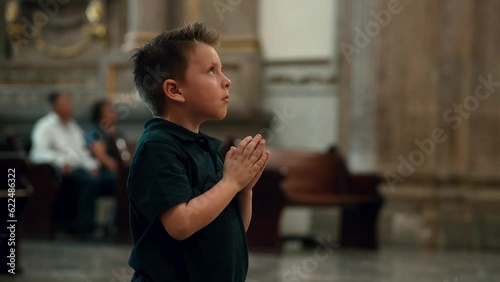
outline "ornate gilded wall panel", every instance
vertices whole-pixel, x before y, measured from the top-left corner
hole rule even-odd
[[[19,134],[28,135],[33,122],[48,110],[46,95],[55,90],[70,92],[76,104],[76,117],[81,121],[87,121],[90,103],[95,100],[104,96],[103,76],[98,69],[102,56],[120,48],[126,27],[126,3],[120,0],[78,0],[66,1],[7,0],[1,2],[2,11],[9,13],[0,15],[6,18],[5,25],[0,25],[5,31],[1,42],[5,44],[4,55],[0,57],[0,86],[1,128],[11,125],[19,130]],[[83,43],[87,35],[91,36],[91,42]],[[7,8],[10,5],[19,9]],[[85,46],[82,50],[76,46]],[[48,48],[49,45],[57,48]]]
[[[21,55],[26,47],[31,46],[45,56],[56,58],[69,58],[76,57],[88,51],[93,44],[106,42],[108,27],[106,23],[107,1],[103,0],[77,1],[30,1],[9,0],[5,2],[5,19],[7,32],[6,36],[11,45],[14,55]]]
[[[92,68],[75,68],[71,69],[61,68],[52,68],[34,67],[32,68],[18,68],[0,69],[0,106],[2,116],[10,116],[12,121],[19,120],[16,118],[24,119],[35,116],[39,116],[48,110],[46,95],[53,91],[59,90],[69,92],[77,106],[77,113],[81,113],[96,97],[100,90],[100,80],[97,72]]]

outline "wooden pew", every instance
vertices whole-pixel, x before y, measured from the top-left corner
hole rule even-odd
[[[0,145],[0,151],[7,151],[15,153],[22,162],[26,170],[25,176],[30,184],[33,193],[26,206],[22,223],[20,226],[24,237],[31,238],[45,238],[50,239],[54,238],[57,227],[60,223],[55,220],[54,213],[54,205],[60,195],[61,189],[61,178],[53,167],[49,164],[34,164],[30,162],[28,158],[29,144],[29,139],[23,140],[19,136],[12,134],[7,135],[2,135],[2,141]],[[128,176],[129,165],[130,159],[135,147],[135,143],[131,143],[125,142],[125,148],[118,148],[121,154],[117,181],[118,191],[117,195],[116,226],[115,240],[119,242],[130,243],[131,239],[128,216],[128,198],[126,188],[126,180]],[[128,152],[127,158],[124,158],[123,150]]]
[[[7,256],[11,254],[10,250],[14,249],[15,258],[15,272],[18,273],[22,272],[21,255],[21,246],[24,239],[24,235],[21,231],[20,227],[23,223],[26,206],[32,194],[33,187],[27,178],[28,168],[22,155],[15,151],[8,151],[0,150],[0,170],[2,174],[1,178],[2,184],[0,188],[0,203],[3,209],[0,213],[4,228],[13,225],[16,227],[12,230],[3,229],[0,233],[0,249],[3,255]],[[4,257],[0,261],[0,274],[8,274],[10,268],[7,263],[12,261]],[[14,241],[7,243],[7,239],[14,239]]]
[[[5,157],[0,158],[5,163],[17,167],[25,183],[30,195],[29,200],[26,201],[26,205],[23,214],[23,219],[19,223],[19,231],[23,237],[42,237],[49,238],[52,233],[52,205],[55,199],[59,189],[57,174],[51,165],[47,164],[34,164],[29,161],[25,144],[19,136],[12,134],[2,135],[2,139],[0,147],[1,154]],[[15,156],[17,158],[9,160],[4,158],[8,155]]]
[[[383,200],[376,190],[377,184],[381,181],[377,175],[354,175],[350,174],[341,156],[334,150],[327,153],[320,153],[273,148],[269,148],[271,152],[271,158],[261,178],[254,188],[252,221],[247,234],[250,251],[277,252],[281,251],[281,237],[279,232],[281,213],[285,206],[304,206],[315,207],[338,206],[342,208],[340,242],[341,246],[368,248],[377,248],[377,216]]]

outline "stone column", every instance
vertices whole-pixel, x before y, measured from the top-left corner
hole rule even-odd
[[[393,1],[389,0],[344,1],[341,44],[342,68],[341,84],[342,98],[341,148],[350,161],[350,169],[379,172],[385,181],[379,188],[385,199],[380,221],[381,243],[414,245],[441,248],[453,247],[484,248],[500,248],[499,233],[500,225],[498,204],[500,200],[500,181],[498,170],[500,159],[498,126],[500,100],[491,94],[499,89],[488,83],[500,79],[500,54],[491,51],[500,48],[498,33],[499,19],[493,13],[500,8],[500,2],[492,1],[454,0]]]
[[[146,5],[143,1],[133,0],[128,0],[128,30],[124,38],[124,43],[122,47],[124,51],[129,51],[141,46],[146,42],[167,29],[168,25],[168,0],[148,0]]]

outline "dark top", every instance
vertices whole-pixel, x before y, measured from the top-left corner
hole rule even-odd
[[[106,144],[107,150],[108,155],[117,160],[121,160],[119,150],[116,145],[117,138],[121,138],[122,134],[118,133],[118,134],[112,136],[107,133],[102,127],[97,124],[93,124],[85,133],[85,138],[86,144],[89,148],[93,143],[97,141],[101,141]]]
[[[166,120],[155,118],[145,122],[145,130],[137,145],[131,167],[127,185],[130,205],[130,222],[134,245],[129,262],[130,265],[135,271],[132,281],[176,281],[184,282],[193,281],[217,281],[228,282],[245,281],[248,267],[248,253],[246,235],[236,196],[214,221],[185,240],[179,241],[171,237],[164,228],[159,218],[162,213],[176,204],[186,202],[209,190],[222,178],[223,166],[223,158],[219,151],[222,141],[201,133],[197,134]]]
[[[106,144],[107,154],[114,159],[115,159],[119,167],[123,167],[124,164],[120,155],[120,151],[117,146],[117,140],[121,138],[121,140],[123,135],[118,131],[114,134],[108,134],[108,132],[98,124],[93,124],[85,133],[85,141],[89,150],[94,142],[101,141]],[[118,192],[118,172],[109,170],[108,168],[101,163],[99,174],[97,181],[97,188],[100,196],[116,196]]]

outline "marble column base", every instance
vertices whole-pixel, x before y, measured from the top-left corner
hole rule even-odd
[[[500,189],[496,187],[483,187],[472,184],[464,184],[450,185],[438,188],[429,183],[422,183],[416,184],[406,183],[393,190],[386,186],[381,186],[380,190],[386,200],[379,219],[379,239],[383,245],[405,245],[432,248],[489,249],[500,249],[500,205]]]

